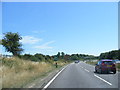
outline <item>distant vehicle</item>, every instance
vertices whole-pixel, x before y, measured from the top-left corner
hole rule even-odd
[[[98,65],[97,63],[95,67],[95,72],[101,73],[102,74],[104,72],[110,73],[108,72],[112,71],[115,75],[116,71],[116,66],[114,61],[112,60],[107,59],[103,59],[103,60],[98,61]]]
[[[76,60],[75,63],[79,63],[79,60]]]
[[[120,63],[120,60],[117,59],[112,61],[116,62],[114,63]]]

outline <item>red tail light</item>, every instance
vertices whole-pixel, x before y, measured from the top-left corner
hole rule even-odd
[[[102,65],[105,65],[103,62]]]
[[[115,67],[115,64],[111,65],[114,67]]]

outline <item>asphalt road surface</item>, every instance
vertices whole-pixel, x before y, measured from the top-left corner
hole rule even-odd
[[[72,63],[67,66],[57,77],[48,87],[49,88],[118,88],[118,72],[115,74],[112,73],[108,74],[102,74],[94,73],[94,66],[92,65],[87,64],[83,62],[78,62],[80,63]]]

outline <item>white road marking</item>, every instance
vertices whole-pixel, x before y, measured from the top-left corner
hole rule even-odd
[[[111,83],[98,76],[94,74],[94,76],[105,82],[110,85],[113,85]]]
[[[50,80],[47,84],[42,90],[44,90],[55,80],[58,76],[68,65],[65,67],[59,72],[55,75],[56,76],[51,79],[53,80]]]
[[[84,70],[88,72],[90,71],[86,69],[85,69]]]

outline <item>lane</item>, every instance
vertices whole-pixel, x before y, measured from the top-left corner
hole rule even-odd
[[[68,66],[56,79],[52,82],[48,88],[117,88],[118,86],[115,82],[116,79],[115,79],[117,76],[114,78],[109,80],[109,83],[113,84],[111,85],[107,83],[103,80],[100,80],[98,77],[100,77],[100,75],[95,74],[94,71],[94,66],[92,66],[82,62],[81,62],[77,64],[73,63]],[[110,78],[114,77],[114,75],[106,75]],[[109,79],[105,77],[105,81],[107,79]],[[103,74],[102,79],[104,76]],[[97,77],[95,76],[99,76]],[[112,80],[114,81],[111,81]]]
[[[112,83],[113,85],[113,87],[118,88],[118,72],[115,74],[111,74],[113,73],[107,74],[101,74],[95,73],[96,75],[106,80],[107,81]],[[81,67],[82,65],[83,67],[88,69],[89,71],[94,73],[95,69],[94,71],[95,67],[95,66],[87,64],[83,62],[79,63]]]
[[[115,74],[110,73],[112,74],[102,74],[94,73],[95,70],[94,71],[95,67],[95,66],[88,64],[87,64],[83,62],[79,63],[80,65],[78,66],[82,66],[85,70],[86,67],[88,71],[89,70],[92,74],[94,74],[94,76],[103,81],[109,84],[110,85],[112,86],[109,88],[113,87],[111,88],[118,88],[118,72]],[[111,85],[111,84],[112,84],[113,85]]]

